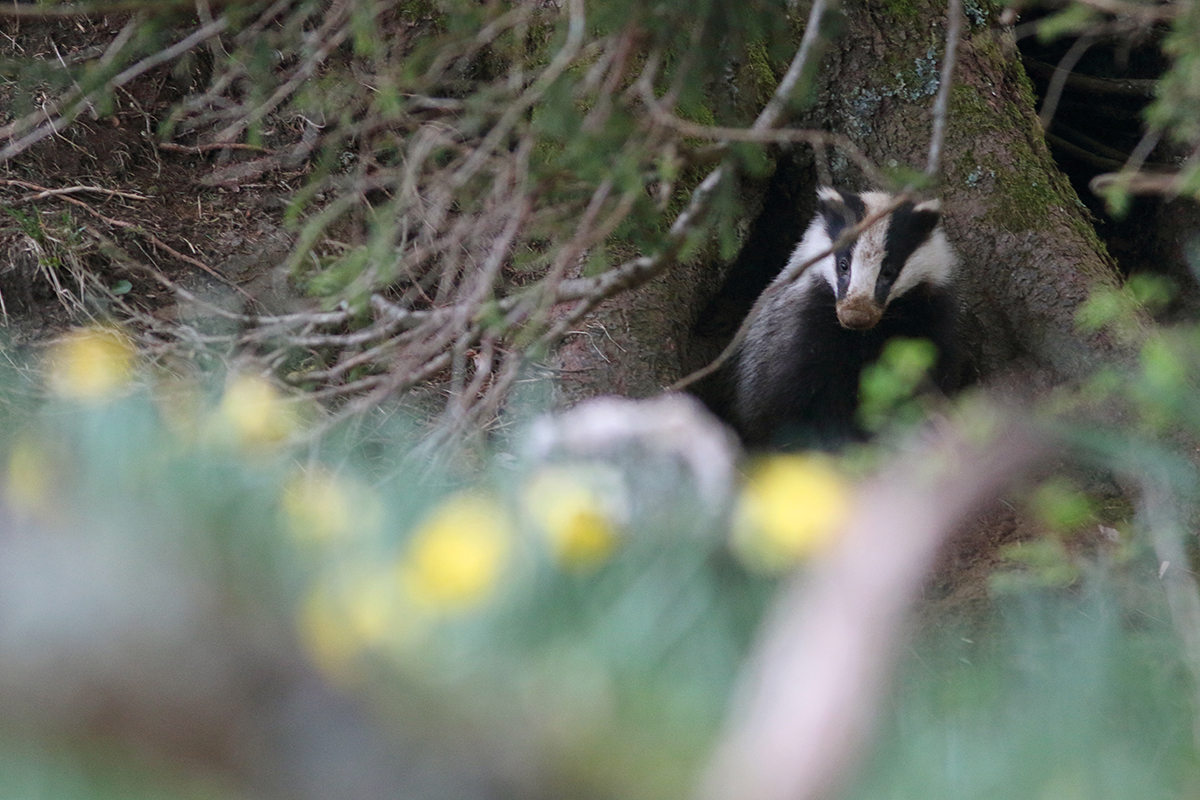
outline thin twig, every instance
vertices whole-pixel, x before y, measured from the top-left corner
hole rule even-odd
[[[1098,33],[1093,30],[1080,37],[1072,46],[1058,63],[1048,86],[1042,108],[1039,114],[1039,120],[1043,130],[1048,130],[1051,124],[1068,77],[1075,66],[1098,37]]]
[[[12,0],[6,4],[0,4],[0,17],[5,16],[19,18],[54,18],[100,16],[120,14],[143,11],[166,11],[191,5],[192,0],[107,0],[98,3],[54,4],[19,2]],[[213,0],[219,6],[241,1],[237,0]]]
[[[1155,195],[1167,197],[1176,197],[1184,186],[1181,176],[1178,172],[1162,173],[1136,172],[1128,173],[1123,171],[1098,175],[1089,182],[1089,189],[1098,194],[1102,194],[1118,186],[1124,191],[1134,195]]]
[[[938,92],[934,103],[932,115],[932,131],[925,175],[930,178],[936,177],[940,170],[941,153],[944,140],[958,44],[961,37],[963,18],[962,0],[949,0],[945,51],[943,61]]]
[[[1150,99],[1154,98],[1158,81],[1153,79],[1105,78],[1069,72],[1065,78],[1065,87],[1075,91],[1105,96],[1110,95]],[[1021,60],[1023,66],[1030,75],[1049,81],[1058,74],[1058,68],[1024,55]]]
[[[570,324],[565,327],[560,324],[556,329],[568,330],[580,316],[602,300],[651,279],[673,262],[687,241],[707,216],[713,197],[728,172],[724,164],[710,172],[693,191],[687,207],[678,215],[670,228],[664,245],[652,255],[633,259],[596,277],[563,281],[555,299],[560,302],[578,299],[584,301],[579,309],[566,316],[562,322]],[[816,0],[809,14],[804,35],[786,74],[770,100],[751,127],[755,131],[765,131],[777,123],[816,49],[821,22],[830,5],[829,0]]]
[[[208,273],[241,294],[252,303],[256,302],[255,298],[230,279],[215,269],[200,261],[176,250],[149,231],[134,223],[113,218],[103,214],[86,203],[63,193],[57,198],[83,209],[99,219],[112,226],[132,232],[147,239],[150,243],[176,258],[200,269]]]
[[[244,130],[262,119],[299,88],[304,81],[311,77],[317,68],[333,50],[337,48],[350,32],[344,18],[348,11],[348,3],[344,0],[327,12],[322,27],[313,35],[322,43],[293,73],[291,77],[264,102],[247,113],[240,115],[235,122],[217,133],[215,137],[217,142],[232,141]]]
[[[816,0],[811,8],[799,48],[782,80],[777,87],[772,97],[753,124],[751,129],[757,131],[775,128],[791,99],[800,80],[815,61],[814,56],[821,41],[821,23],[828,10],[835,4],[834,0]]]
[[[0,185],[14,186],[35,189],[38,193],[29,195],[10,201],[6,201],[6,205],[11,207],[51,197],[80,193],[94,193],[134,200],[144,201],[151,199],[144,195],[104,187],[88,186],[75,186],[52,189],[42,187],[23,181],[8,179],[0,179]]]
[[[74,102],[78,96],[78,83],[73,83],[72,89],[58,98],[46,102],[36,111],[30,113],[19,119],[0,127],[0,139],[8,139],[36,124],[41,120],[57,116],[61,107],[69,102]],[[99,69],[104,69],[112,62],[134,35],[140,25],[140,18],[134,17],[127,22],[108,45],[94,66]]]
[[[175,44],[148,57],[128,68],[99,87],[78,100],[68,111],[8,145],[0,153],[0,162],[9,160],[38,142],[63,130],[103,91],[110,91],[129,82],[156,66],[177,57],[210,38],[223,32],[228,26],[228,17],[222,16],[209,25],[204,26]]]
[[[875,185],[886,185],[887,178],[863,151],[849,137],[839,133],[818,130],[796,129],[761,129],[703,125],[683,119],[655,108],[653,112],[655,122],[664,125],[685,136],[729,142],[745,142],[765,144],[804,143],[814,146],[833,146],[843,151]]]
[[[1128,3],[1117,0],[1074,0],[1078,5],[1087,7],[1103,13],[1119,17],[1133,19],[1142,24],[1159,21],[1167,21],[1175,19],[1183,13],[1183,9],[1179,3],[1172,2],[1160,3]]]
[[[223,142],[194,145],[184,145],[168,142],[157,143],[158,148],[165,151],[198,154],[215,151],[238,150],[244,150],[273,155],[277,152],[270,148],[247,143],[233,142]]]

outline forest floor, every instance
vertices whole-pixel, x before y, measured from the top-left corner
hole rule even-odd
[[[158,127],[190,87],[163,66],[117,89],[111,109],[84,111],[72,124],[0,166],[0,298],[8,340],[19,347],[35,346],[72,324],[112,315],[129,317],[149,333],[175,323],[207,320],[220,313],[205,304],[235,312],[252,305],[259,311],[285,308],[294,296],[277,267],[291,247],[293,234],[283,228],[288,199],[303,183],[303,172],[285,173],[274,167],[268,148],[215,149],[159,142]],[[111,18],[80,18],[69,23],[0,20],[0,59],[34,58],[72,61],[95,56],[119,30],[120,22]],[[0,109],[8,109],[4,122],[35,110],[23,107],[15,82],[0,83]]]

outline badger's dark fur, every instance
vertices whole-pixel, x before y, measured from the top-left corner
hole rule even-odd
[[[938,348],[939,358],[931,378],[945,392],[957,383],[956,306],[952,277],[958,262],[941,228],[938,202],[904,203],[867,229],[852,245],[814,263],[797,282],[782,288],[775,287],[786,279],[787,269],[772,285],[774,293],[753,319],[736,364],[733,411],[736,424],[748,445],[833,446],[864,435],[856,423],[860,374],[863,368],[878,358],[886,342],[895,337],[926,338]],[[821,187],[818,212],[791,256],[789,266],[804,262],[828,248],[842,232],[893,201],[891,196],[878,192],[855,194]]]

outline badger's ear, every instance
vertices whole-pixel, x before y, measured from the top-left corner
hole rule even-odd
[[[818,187],[817,194],[818,201],[822,204],[836,202],[840,202],[844,204],[844,199],[841,193],[836,189],[831,187],[822,186]]]
[[[830,229],[831,238],[836,236],[834,229],[839,229],[856,224],[866,211],[861,198],[851,193],[844,193],[832,187],[820,187],[817,192],[818,204],[818,213],[825,218]]]
[[[936,199],[920,202],[914,206],[914,211],[919,212],[931,212],[936,218],[940,217],[941,207],[940,200]]]
[[[887,233],[888,241],[893,243],[893,247],[899,247],[911,252],[929,239],[940,220],[940,211],[935,202],[931,209],[926,202],[915,206],[903,205],[894,212]]]

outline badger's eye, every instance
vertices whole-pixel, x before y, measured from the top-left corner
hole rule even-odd
[[[837,270],[839,274],[844,275],[850,273],[850,258],[847,256],[839,256],[837,259]]]
[[[899,271],[894,267],[890,266],[882,269],[880,273],[880,277],[887,281],[893,281],[896,277]]]

